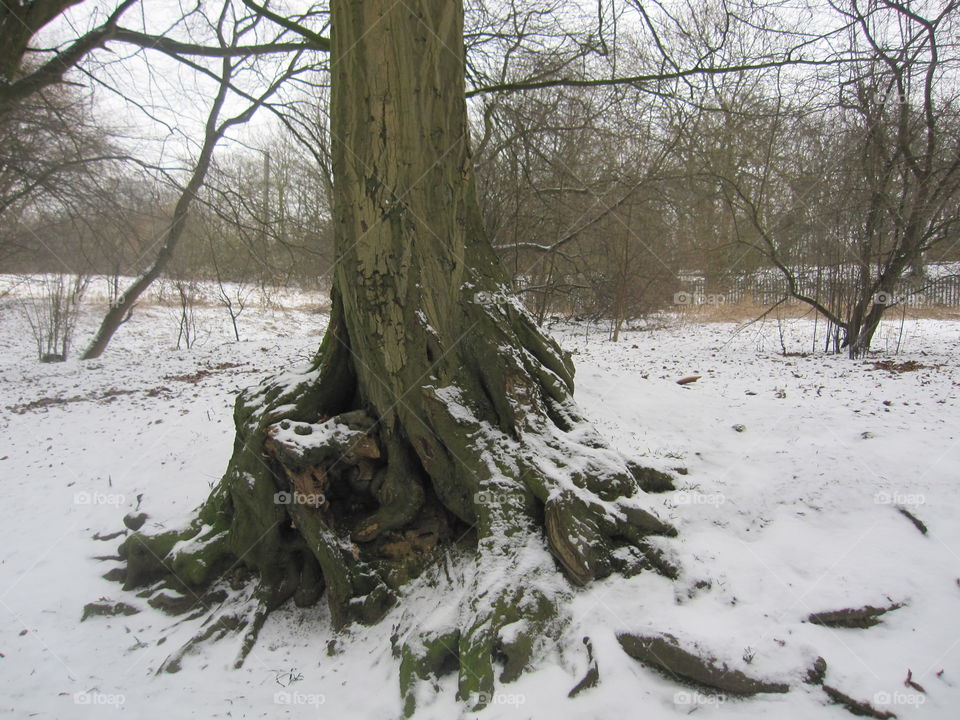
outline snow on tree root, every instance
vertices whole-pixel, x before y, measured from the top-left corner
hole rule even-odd
[[[637,467],[607,446],[573,404],[573,366],[556,342],[543,334],[500,282],[482,274],[494,265],[483,259],[472,283],[457,281],[448,293],[419,299],[411,313],[389,287],[379,287],[372,307],[360,296],[341,302],[335,291],[329,327],[315,361],[303,371],[287,372],[240,396],[235,409],[236,443],[227,471],[191,526],[182,532],[130,536],[124,545],[128,587],[146,586],[154,595],[167,589],[199,595],[226,569],[241,567],[258,579],[254,596],[263,616],[289,599],[306,606],[325,595],[335,627],[380,621],[402,599],[405,586],[448,548],[466,544],[477,568],[457,619],[436,636],[457,639],[460,697],[476,708],[495,690],[497,662],[503,661],[500,683],[516,678],[536,657],[538,640],[556,632],[557,606],[571,590],[557,568],[576,586],[618,571],[627,575],[647,568],[675,577],[676,571],[653,536],[675,536],[675,530],[654,515],[644,491],[670,488],[669,478]],[[438,651],[414,642],[406,652],[405,678],[424,678],[432,673]],[[392,318],[404,328],[396,347],[377,345],[379,354],[366,347],[385,330],[383,307],[396,299]],[[209,617],[195,641],[214,639],[234,625],[237,613],[225,608],[219,617]],[[435,311],[456,296],[447,316]]]
[[[250,649],[269,611],[291,598],[304,607],[326,596],[335,626],[378,622],[403,596],[403,587],[456,541],[454,531],[471,538],[475,571],[457,617],[450,625],[401,646],[401,683],[405,706],[414,707],[428,679],[454,664],[459,674],[459,696],[474,708],[483,707],[499,682],[510,682],[532,663],[544,638],[559,636],[557,608],[572,589],[557,576],[558,565],[575,586],[617,572],[628,574],[649,568],[673,577],[676,571],[650,536],[674,536],[676,531],[647,508],[643,489],[664,490],[673,486],[668,476],[634,465],[606,446],[556,386],[546,389],[536,380],[545,374],[533,353],[517,353],[489,383],[504,381],[511,431],[480,417],[466,390],[455,385],[420,387],[424,419],[414,432],[383,423],[355,404],[356,376],[337,338],[336,317],[316,363],[304,371],[284,374],[241,396],[236,407],[237,443],[225,477],[188,529],[151,536],[136,532],[123,544],[127,588],[147,586],[156,607],[184,609],[194,594],[199,604],[221,573],[240,566],[258,579],[245,605],[232,594],[209,613],[197,634],[163,665],[174,671],[199,643],[238,633],[246,633],[238,664]],[[537,354],[556,349],[544,344]]]
[[[394,633],[395,654],[400,658],[400,684],[405,716],[411,717],[419,705],[430,701],[439,690],[438,678],[450,673],[458,673],[458,697],[474,710],[485,708],[499,683],[509,683],[518,678],[561,632],[564,622],[557,610],[571,593],[571,587],[557,574],[555,562],[544,546],[543,539],[534,533],[516,537],[481,541],[476,553],[462,552],[455,556],[452,579],[445,564],[442,574],[435,568],[410,589],[422,613],[415,616],[404,614]]]

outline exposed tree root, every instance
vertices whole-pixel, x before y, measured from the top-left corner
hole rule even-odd
[[[84,606],[81,618],[81,622],[93,616],[128,616],[140,612],[138,609],[126,603],[118,602],[100,601],[102,602],[89,603]]]
[[[894,610],[901,608],[902,604],[894,603],[885,607],[866,606],[859,608],[847,608],[838,610],[818,612],[810,615],[807,619],[811,623],[828,627],[866,629],[879,624],[883,615]]]
[[[235,593],[210,612],[194,636],[163,661],[157,672],[175,673],[181,669],[183,660],[186,656],[198,650],[204,641],[215,641],[228,636],[232,637],[242,633],[241,643],[233,667],[239,669],[252,649],[259,633],[269,613],[267,606],[247,590]]]
[[[822,687],[824,691],[833,702],[842,706],[854,716],[877,718],[879,720],[886,720],[898,717],[892,711],[882,711],[875,708],[866,701],[859,701],[829,685],[823,684]]]
[[[813,665],[808,671],[804,681],[808,684],[821,686],[824,692],[831,701],[844,707],[847,711],[856,716],[877,718],[879,720],[886,720],[897,717],[894,713],[887,711],[882,711],[875,708],[867,702],[857,700],[833,687],[826,684],[827,664],[823,657],[817,657]]]
[[[110,541],[127,534],[128,530],[120,530],[108,534],[102,535],[98,532],[93,537],[94,540],[103,541]]]
[[[580,693],[597,685],[599,681],[599,671],[597,662],[594,658],[592,644],[589,637],[584,637],[583,640],[588,656],[588,669],[585,675],[568,693],[568,697],[573,698],[580,694]]]
[[[748,676],[719,662],[714,657],[705,657],[681,648],[675,637],[668,634],[652,636],[643,636],[626,633],[618,633],[617,638],[626,653],[632,657],[680,682],[690,682],[732,695],[747,696],[763,693],[787,693],[790,685],[765,681]]]
[[[925,535],[929,532],[926,524],[921,521],[918,517],[902,506],[898,506],[897,510],[912,523],[921,534]]]
[[[249,651],[268,613],[289,599],[306,608],[326,596],[334,626],[378,622],[403,596],[409,583],[451,550],[471,556],[476,570],[447,624],[407,629],[398,645],[404,706],[409,714],[442,673],[457,670],[460,697],[474,709],[485,706],[498,683],[509,683],[530,666],[546,638],[559,636],[557,605],[572,589],[613,572],[630,574],[649,569],[673,577],[678,572],[652,537],[677,534],[647,508],[643,491],[660,492],[674,487],[668,475],[633,464],[605,445],[572,404],[572,365],[551,340],[544,338],[512,300],[478,294],[472,307],[489,328],[478,334],[502,351],[497,362],[473,363],[480,350],[467,348],[457,361],[475,364],[453,376],[436,367],[387,412],[377,412],[358,376],[342,317],[335,306],[329,331],[315,363],[308,369],[275,377],[238,399],[235,412],[237,439],[227,473],[187,529],[162,533],[134,532],[121,545],[126,570],[112,574],[128,589],[141,589],[151,606],[205,620],[196,635],[163,662],[162,670],[175,671],[199,643],[244,632],[238,666]]]
[[[474,551],[465,548],[456,555],[453,578],[443,578],[436,567],[417,584],[424,587],[420,604],[430,605],[426,598],[432,598],[434,606],[417,616],[404,615],[394,634],[395,653],[401,658],[400,679],[405,715],[410,716],[420,704],[429,700],[438,690],[437,679],[455,671],[458,675],[458,696],[475,710],[484,707],[494,694],[496,684],[513,682],[560,634],[564,622],[558,615],[558,606],[571,592],[570,587],[557,577],[555,564],[540,539],[532,534],[506,541],[481,541],[476,561],[471,557]]]

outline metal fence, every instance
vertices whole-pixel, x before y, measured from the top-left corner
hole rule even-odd
[[[767,273],[759,275],[742,276],[707,287],[702,278],[687,277],[682,284],[684,292],[692,298],[722,298],[724,303],[734,304],[743,301],[751,301],[760,305],[772,305],[788,295],[788,285],[783,277]],[[951,308],[960,308],[960,275],[951,275],[928,280],[918,284],[905,281],[900,283],[895,291],[888,296],[878,297],[876,301],[886,304],[899,304]],[[807,296],[822,299],[852,297],[859,281],[850,273],[825,275],[798,279],[798,289]],[[787,302],[797,302],[791,298]]]

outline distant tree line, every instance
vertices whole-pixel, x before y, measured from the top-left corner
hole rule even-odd
[[[473,150],[488,232],[514,280],[514,288],[540,323],[555,313],[608,319],[613,340],[627,321],[669,305],[692,277],[704,292],[721,293],[757,270],[779,273],[786,298],[806,303],[832,324],[838,349],[864,354],[885,310],[906,286],[921,293],[929,264],[960,260],[960,116],[958,112],[959,0],[912,4],[883,0],[808,6],[805,18],[823,33],[779,25],[774,7],[758,6],[750,22],[733,22],[723,4],[678,10],[656,22],[636,3],[600,12],[577,36],[555,24],[561,2],[547,12],[516,7],[504,16],[480,3],[470,9],[467,32]],[[114,276],[120,298],[124,277],[164,275],[175,279],[323,285],[333,265],[326,62],[300,54],[327,41],[306,31],[306,16],[288,22],[275,37],[262,29],[263,10],[225,3],[217,15],[185,15],[183,27],[206,28],[209,44],[201,46],[108,26],[114,17],[89,32],[160,51],[218,81],[221,95],[250,104],[235,117],[213,102],[204,150],[177,171],[137,151],[98,114],[93,88],[51,82],[0,107],[0,267],[5,272],[65,272]],[[257,110],[272,120],[213,149]],[[814,61],[801,59],[796,50],[828,38],[831,50]],[[11,89],[40,74],[45,66],[23,59]],[[184,181],[184,166],[193,168],[194,187]]]

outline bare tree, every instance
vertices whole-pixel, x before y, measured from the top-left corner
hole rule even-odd
[[[771,263],[784,278],[786,295],[811,305],[837,329],[838,344],[853,358],[865,356],[886,309],[922,287],[924,254],[955,236],[957,202],[960,197],[960,145],[955,130],[958,126],[956,91],[948,76],[960,62],[951,39],[956,30],[958,5],[952,0],[938,3],[927,17],[905,4],[884,1],[862,5],[857,2],[834,6],[849,22],[851,51],[861,59],[835,77],[836,101],[824,110],[827,118],[817,126],[780,101],[758,100],[750,124],[763,126],[751,149],[724,167],[713,165],[710,174],[720,182],[735,221],[736,238]],[[904,291],[908,278],[913,286]]]
[[[90,280],[89,276],[60,274],[45,276],[39,281],[39,288],[31,288],[30,297],[22,301],[23,311],[30,327],[37,349],[38,357],[41,362],[61,362],[67,359],[71,345],[80,306]]]
[[[204,128],[200,149],[188,181],[182,188],[168,226],[161,235],[159,249],[153,261],[124,292],[116,303],[110,307],[83,358],[90,359],[98,357],[103,353],[116,331],[128,316],[129,309],[146,289],[161,275],[169,264],[186,229],[188,213],[204,183],[217,145],[230,129],[245,123],[280,89],[285,81],[305,71],[298,53],[293,55],[264,89],[255,96],[238,89],[235,84],[237,72],[248,64],[250,57],[223,51],[218,74],[198,67],[205,75],[216,79],[217,88]],[[248,17],[234,15],[232,6],[225,2],[218,17],[210,23],[219,47],[224,49],[237,48],[245,36],[254,31],[258,24]],[[237,113],[223,117],[227,101],[231,94],[238,95],[245,107]]]

